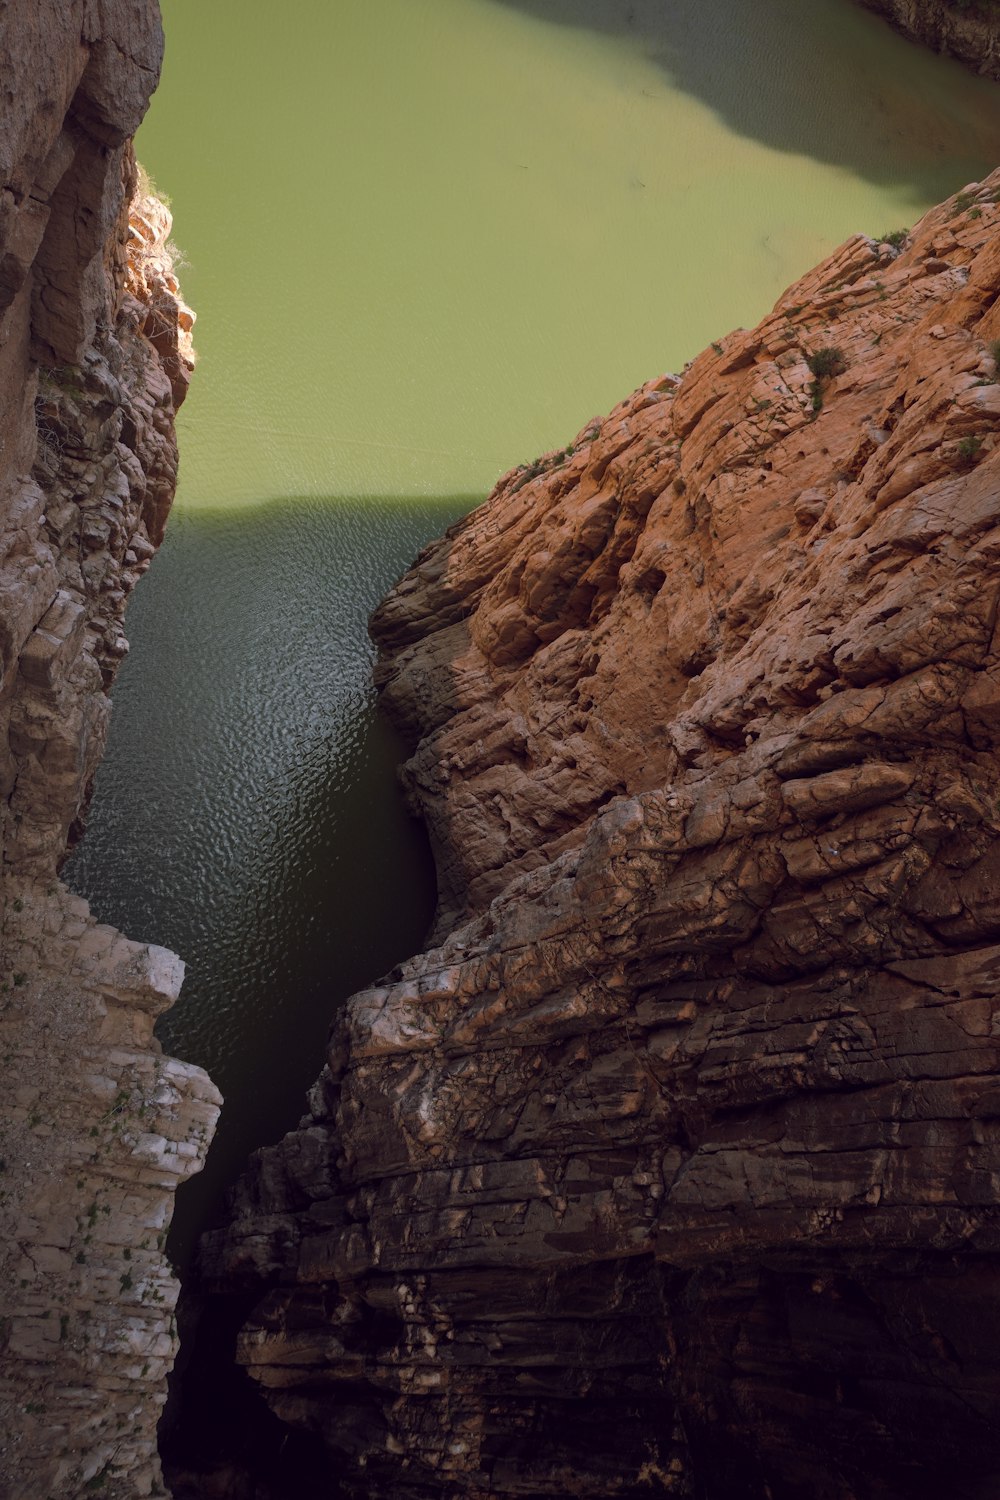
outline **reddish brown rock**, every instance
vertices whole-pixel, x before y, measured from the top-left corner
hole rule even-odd
[[[900,253],[857,236],[790,290],[756,330],[730,333],[677,378],[654,379],[564,449],[505,476],[487,502],[425,552],[374,617],[384,699],[416,744],[404,777],[432,832],[442,881],[436,945],[348,1004],[300,1130],[259,1155],[202,1259],[208,1285],[258,1299],[239,1336],[238,1357],[288,1427],[325,1447],[352,1497],[695,1496],[716,1500],[914,1500],[999,1494],[1000,1036],[994,1015],[1000,967],[1000,794],[997,603],[1000,586],[1000,173],[928,214]]]

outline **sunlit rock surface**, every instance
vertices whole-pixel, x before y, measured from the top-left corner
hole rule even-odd
[[[191,315],[180,300],[166,243],[171,221],[161,203],[137,193],[131,142],[158,76],[163,38],[155,2],[35,0],[29,5],[0,7],[0,50],[9,87],[0,94],[0,830],[2,834],[2,939],[0,953],[0,1492],[9,1497],[139,1496],[159,1491],[156,1427],[176,1346],[173,1311],[177,1288],[162,1250],[176,1186],[202,1162],[218,1110],[218,1094],[202,1072],[163,1056],[152,1034],[154,1018],[177,997],[184,967],[174,955],[99,925],[57,879],[68,841],[76,837],[106,736],[109,686],[127,646],[122,623],[126,599],[161,539],[176,480],[174,417],[191,373]]]
[[[256,1298],[237,1355],[282,1420],[325,1447],[350,1496],[515,1496],[888,1497],[994,1496],[1000,1483],[998,1037],[994,1014],[1000,962],[1000,651],[995,630],[1000,550],[1000,173],[930,212],[899,249],[856,236],[790,290],[758,328],[723,336],[683,373],[651,381],[564,449],[506,475],[485,504],[424,553],[375,616],[384,699],[415,744],[404,777],[433,834],[442,884],[437,944],[347,1005],[300,1129],[258,1155],[201,1259],[207,1286]]]

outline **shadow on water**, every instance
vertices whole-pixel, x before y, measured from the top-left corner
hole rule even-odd
[[[199,1230],[209,1222],[224,1190],[242,1168],[250,1151],[281,1137],[303,1114],[305,1092],[321,1070],[330,1023],[342,1001],[419,948],[433,914],[435,882],[433,863],[422,826],[408,818],[400,805],[393,778],[405,751],[381,716],[370,707],[363,710],[346,785],[324,777],[322,752],[300,766],[301,785],[275,789],[269,835],[260,837],[259,860],[240,872],[233,889],[231,924],[219,936],[210,973],[199,956],[179,1004],[159,1023],[157,1033],[166,1051],[196,1061],[190,1033],[199,1027],[199,1012],[231,979],[231,998],[245,1011],[246,1027],[213,1041],[210,1070],[226,1101],[205,1169],[181,1188],[168,1248],[177,1267],[186,1270]],[[239,956],[230,971],[227,954]]]
[[[90,900],[94,914],[135,938],[167,945],[182,955],[188,970],[179,1002],[157,1025],[165,1050],[208,1070],[227,1101],[205,1170],[179,1190],[168,1249],[181,1272],[190,1270],[198,1234],[217,1216],[224,1193],[252,1151],[293,1127],[322,1064],[329,1024],[342,1001],[419,947],[434,910],[435,879],[426,836],[404,809],[395,773],[403,748],[376,709],[367,616],[426,541],[471,507],[465,497],[436,501],[290,501],[225,512],[179,512],[128,613],[132,649],[117,683],[109,747],[99,774],[88,833],[64,871],[70,885]],[[336,1494],[336,1479],[322,1445],[284,1430],[235,1368],[232,1345],[247,1311],[238,1297],[201,1307],[195,1286],[177,1308],[182,1347],[160,1441],[179,1494],[204,1495],[203,1476],[223,1475],[227,1494],[293,1500]]]
[[[733,131],[771,148],[834,164],[877,185],[908,185],[916,201],[934,202],[1000,162],[1000,90],[995,83],[976,77],[958,63],[914,45],[850,0],[676,0],[493,0],[547,23],[585,29],[626,42],[662,71],[665,87],[680,89],[711,108]]]
[[[166,1051],[206,1068],[227,1100],[205,1171],[180,1190],[168,1248],[181,1270],[187,1266],[195,1240],[250,1151],[281,1136],[302,1115],[305,1093],[322,1065],[327,1030],[339,1003],[419,947],[434,905],[434,873],[423,829],[406,814],[395,778],[403,748],[375,708],[366,617],[423,544],[470,504],[458,499],[435,502],[289,502],[227,512],[179,512],[129,611],[131,652],[116,686],[110,743],[98,779],[87,835],[65,871],[71,886],[90,899],[95,914],[135,938],[168,945],[183,956],[188,969],[180,1001],[157,1025]]]

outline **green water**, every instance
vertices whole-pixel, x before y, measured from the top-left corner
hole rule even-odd
[[[998,87],[904,40],[851,0],[284,0],[163,0],[168,50],[162,85],[139,137],[139,155],[173,201],[185,292],[198,313],[199,372],[181,420],[184,505],[303,495],[484,493],[502,470],[564,441],[644,379],[683,362],[730,327],[755,322],[790,281],[853,231],[879,232],[911,223],[925,208],[1000,162]]]
[[[375,709],[366,617],[426,539],[439,533],[469,502],[295,501],[178,513],[171,521],[166,541],[129,607],[131,650],[118,677],[109,749],[101,768],[87,834],[67,867],[67,877],[102,917],[136,938],[168,945],[183,956],[188,970],[180,999],[156,1027],[167,1051],[207,1068],[227,1101],[207,1170],[183,1190],[172,1249],[181,1261],[223,1186],[255,1146],[278,1137],[299,1117],[305,1092],[322,1065],[329,1022],[342,999],[418,948],[433,911],[434,874],[422,829],[403,812],[394,781],[402,747]]]
[[[321,1061],[327,1023],[340,1001],[419,946],[432,909],[433,874],[421,833],[402,813],[393,777],[401,749],[375,712],[365,617],[423,544],[464,508],[506,468],[564,441],[640,382],[765,311],[787,283],[853,230],[892,230],[1000,161],[1000,89],[902,40],[850,0],[294,0],[163,0],[169,51],[163,84],[140,136],[140,157],[173,201],[185,291],[198,312],[199,367],[180,421],[183,490],[164,546],[129,610],[131,654],[122,671],[87,837],[66,871],[105,921],[178,950],[189,966],[182,999],[158,1029],[168,1049],[209,1069],[228,1100],[207,1172],[180,1195],[174,1249],[182,1259],[224,1183],[250,1149],[293,1125]]]

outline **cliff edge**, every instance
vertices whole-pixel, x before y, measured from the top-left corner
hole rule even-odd
[[[882,15],[905,35],[940,52],[951,54],[981,74],[1000,80],[1000,13],[995,0],[861,0],[862,4]]]
[[[172,1312],[178,1291],[162,1249],[176,1185],[200,1165],[218,1111],[219,1097],[204,1073],[163,1056],[151,1033],[156,1014],[176,998],[184,969],[175,955],[100,926],[56,874],[80,821],[107,733],[109,687],[127,647],[122,622],[126,600],[162,537],[177,478],[174,414],[188,386],[192,316],[181,301],[167,246],[171,219],[162,204],[139,192],[131,143],[158,77],[163,41],[156,0],[33,0],[31,5],[0,6],[0,55],[15,86],[0,94],[0,848],[2,852],[0,1014],[0,1490],[5,1497],[139,1496],[161,1491],[155,1431],[176,1346]]]
[[[354,1497],[702,1496],[702,1500],[911,1500],[995,1496],[999,1482],[1000,1038],[994,1013],[1000,970],[1000,441],[1000,172],[930,212],[898,247],[856,236],[789,290],[759,327],[722,337],[680,376],[654,379],[562,448],[504,476],[486,503],[425,552],[374,617],[384,699],[415,747],[404,778],[432,833],[442,885],[436,945],[348,1003],[300,1129],[254,1158],[223,1228],[203,1241],[202,1278],[218,1294],[251,1297],[237,1355],[280,1418],[327,1453],[326,1471]]]

